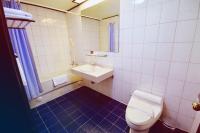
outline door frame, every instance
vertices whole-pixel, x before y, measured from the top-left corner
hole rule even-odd
[[[1,107],[0,112],[0,132],[3,131],[9,133],[17,132],[24,133],[31,133],[30,114],[30,109],[28,100],[25,91],[23,84],[16,61],[12,47],[11,41],[9,35],[3,8],[2,0],[0,0],[0,103]]]
[[[198,130],[200,130],[200,112],[197,112],[193,123],[192,128],[190,132],[191,133],[197,133]]]

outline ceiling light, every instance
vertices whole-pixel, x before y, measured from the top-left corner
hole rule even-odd
[[[87,0],[73,0],[72,2],[79,4],[80,4],[86,1]]]
[[[135,0],[135,4],[140,4],[144,3],[145,0]]]

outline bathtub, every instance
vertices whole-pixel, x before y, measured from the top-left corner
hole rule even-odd
[[[67,93],[68,93],[77,89],[83,86],[82,83],[82,79],[79,77],[75,75],[70,72],[67,73],[68,77],[70,77],[70,81],[69,82],[55,87],[53,84],[52,80],[51,79],[43,82],[41,83],[43,91],[40,95],[40,96],[34,99],[29,102],[30,103],[30,107],[33,108],[37,107],[54,99],[56,99],[56,98],[66,94]]]

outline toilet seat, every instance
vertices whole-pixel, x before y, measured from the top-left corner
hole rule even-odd
[[[132,109],[134,108],[127,108],[127,113],[126,111],[128,118],[129,122],[136,125],[140,125],[140,126],[148,124],[152,119],[153,117],[153,115],[150,115],[143,111],[136,108]],[[132,115],[133,114],[135,115]]]
[[[163,106],[163,99],[153,95],[149,94],[145,95],[147,94],[138,90],[134,92],[127,106],[126,113],[126,120],[130,128],[134,129],[135,130],[144,130],[150,128],[159,118],[161,114]]]

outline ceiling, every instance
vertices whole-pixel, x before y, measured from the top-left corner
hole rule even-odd
[[[73,0],[22,0],[20,1],[29,2],[42,5],[50,7],[59,9],[64,10],[68,10],[73,7],[77,5],[79,5],[73,2],[71,1]]]
[[[82,15],[88,16],[100,19],[108,17],[115,15],[119,15],[120,1],[121,0],[103,0],[103,2],[100,2],[100,3],[88,8],[84,10],[81,11]],[[28,2],[36,4],[44,5],[45,6],[54,8],[64,10],[69,10],[69,9],[78,5],[77,3],[71,2],[74,0],[20,0],[23,2]]]
[[[120,9],[120,0],[104,0],[104,1],[98,4],[88,8],[84,10],[82,10],[81,14],[83,15],[92,17],[100,19],[116,15],[119,15]]]

